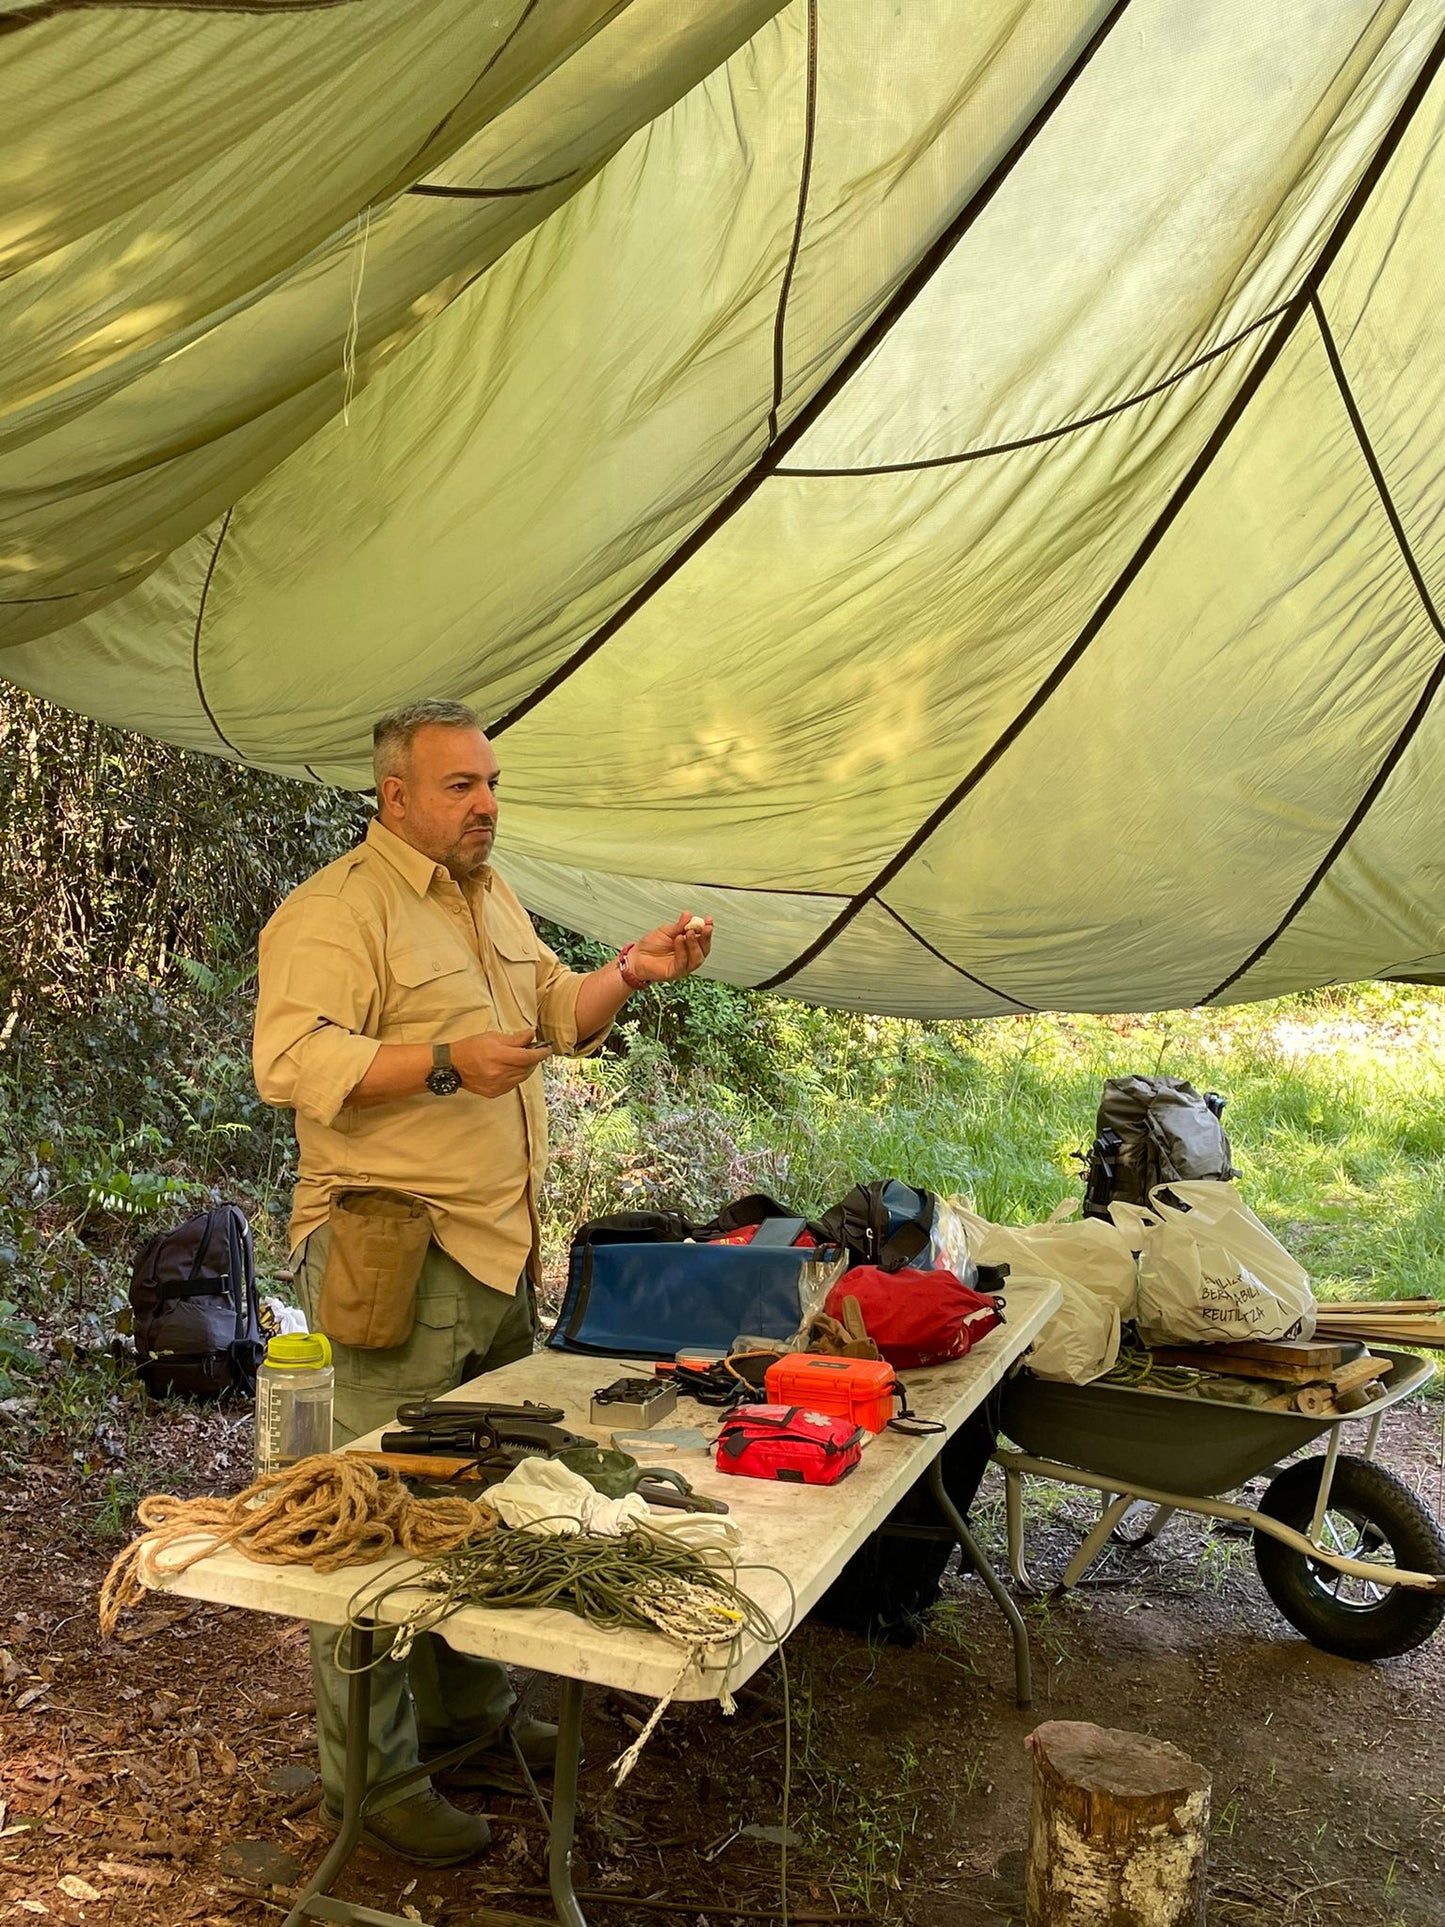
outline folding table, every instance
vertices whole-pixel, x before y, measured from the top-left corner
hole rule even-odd
[[[724,1475],[701,1453],[657,1460],[683,1471],[699,1492],[725,1501],[743,1536],[739,1585],[785,1637],[909,1489],[925,1474],[938,1507],[1011,1626],[1020,1705],[1031,1700],[1026,1630],[1017,1608],[947,1496],[938,1461],[943,1446],[999,1383],[1062,1300],[1052,1283],[1018,1280],[1007,1292],[1007,1320],[964,1359],[907,1374],[910,1400],[919,1417],[940,1423],[942,1431],[920,1436],[885,1430],[869,1444],[858,1467],[838,1485],[810,1487]],[[493,1610],[467,1607],[434,1629],[456,1649],[557,1676],[561,1684],[557,1759],[550,1819],[549,1878],[558,1917],[567,1927],[587,1927],[573,1888],[570,1863],[577,1803],[583,1688],[595,1683],[658,1699],[676,1687],[682,1650],[659,1634],[605,1629],[560,1609]],[[412,1588],[393,1593],[348,1635],[350,1686],[345,1798],[340,1833],[287,1917],[287,1927],[309,1920],[341,1921],[356,1927],[410,1927],[401,1917],[333,1898],[328,1891],[360,1839],[369,1799],[427,1775],[437,1763],[370,1788],[365,1785],[371,1662],[376,1623],[395,1623],[426,1595]],[[338,1626],[348,1623],[348,1602],[408,1563],[401,1556],[321,1576],[308,1567],[260,1565],[230,1547],[205,1557],[163,1586],[177,1595]],[[553,1403],[564,1408],[567,1428],[607,1441],[611,1429],[587,1422],[592,1392],[637,1364],[545,1351],[458,1387],[453,1397]],[[719,1646],[717,1665],[694,1671],[675,1692],[678,1699],[709,1699],[746,1681],[774,1651],[772,1644],[746,1634],[733,1648]],[[358,1448],[376,1449],[379,1433],[357,1441]],[[705,1422],[720,1415],[698,1407]]]

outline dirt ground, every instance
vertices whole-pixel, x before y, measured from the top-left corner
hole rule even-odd
[[[1020,1918],[1029,1772],[1023,1738],[1041,1718],[1087,1718],[1172,1739],[1214,1774],[1210,1920],[1220,1927],[1445,1927],[1445,1638],[1383,1665],[1342,1662],[1310,1647],[1275,1614],[1255,1576],[1248,1543],[1181,1520],[1146,1554],[1117,1554],[1102,1583],[1030,1608],[1038,1702],[1028,1714],[1015,1708],[1007,1632],[977,1580],[951,1577],[926,1642],[910,1649],[872,1644],[820,1625],[805,1625],[787,1642],[792,1750],[788,1887],[794,1920],[877,1919],[923,1927],[997,1927]],[[125,1527],[57,1450],[0,1493],[0,1738],[0,1919],[145,1926],[276,1923],[293,1884],[320,1856],[309,1679],[301,1630],[288,1622],[157,1598],[105,1642],[95,1626],[96,1587]],[[598,1927],[779,1918],[778,1843],[784,1766],[783,1687],[774,1662],[743,1692],[735,1718],[698,1705],[670,1713],[620,1794],[606,1771],[649,1708],[615,1693],[590,1695],[576,1882]],[[548,1920],[542,1823],[523,1799],[486,1795],[495,1841],[487,1858],[448,1873],[419,1872],[367,1847],[353,1862],[342,1891],[350,1898],[454,1927]],[[177,1412],[157,1421],[180,1490],[236,1488],[246,1477],[248,1418]],[[1391,1413],[1380,1454],[1442,1510],[1442,1415],[1437,1405]],[[1059,1571],[1090,1515],[1086,1499],[1039,1487],[1029,1548],[1039,1574]],[[1002,1538],[999,1480],[991,1473],[974,1516],[991,1550]]]

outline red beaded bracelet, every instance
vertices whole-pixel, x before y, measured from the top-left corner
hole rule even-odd
[[[615,960],[623,982],[629,990],[636,991],[647,987],[647,980],[639,977],[629,969],[627,960],[634,946],[631,942],[618,955]]]

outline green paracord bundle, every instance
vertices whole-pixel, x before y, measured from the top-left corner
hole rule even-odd
[[[643,1530],[610,1537],[530,1531],[495,1532],[448,1553],[352,1607],[352,1617],[371,1616],[380,1600],[401,1587],[421,1587],[433,1597],[406,1618],[407,1630],[424,1631],[466,1606],[505,1609],[560,1606],[604,1627],[659,1631],[689,1647],[730,1641],[746,1630],[771,1643],[778,1637],[762,1610],[724,1573],[694,1550]]]
[[[1121,1346],[1117,1361],[1113,1368],[1099,1379],[1098,1383],[1138,1387],[1147,1384],[1166,1390],[1185,1391],[1198,1382],[1203,1374],[1191,1369],[1157,1362],[1152,1352],[1139,1345],[1127,1344]]]
[[[348,1627],[374,1619],[381,1602],[397,1591],[421,1589],[430,1597],[404,1614],[388,1652],[392,1658],[403,1660],[417,1637],[468,1606],[496,1610],[555,1607],[571,1611],[601,1627],[657,1632],[685,1650],[676,1682],[660,1702],[635,1743],[614,1763],[620,1785],[693,1664],[701,1667],[708,1650],[725,1643],[731,1648],[745,1633],[779,1649],[788,1629],[776,1629],[762,1608],[698,1550],[641,1529],[616,1537],[532,1530],[494,1531],[416,1569],[395,1574],[378,1590],[354,1596],[348,1608]],[[723,1663],[719,1696],[725,1712],[734,1710]]]

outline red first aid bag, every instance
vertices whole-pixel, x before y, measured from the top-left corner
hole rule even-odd
[[[823,1485],[836,1483],[859,1462],[864,1431],[845,1420],[795,1406],[753,1405],[738,1408],[725,1422],[717,1439],[716,1466],[724,1473],[788,1482]]]
[[[973,1290],[949,1270],[905,1268],[890,1272],[865,1265],[852,1267],[832,1288],[824,1306],[829,1315],[842,1320],[844,1300],[856,1298],[866,1330],[887,1362],[902,1370],[964,1357],[976,1343],[1003,1322],[1003,1297]]]

